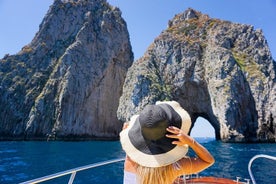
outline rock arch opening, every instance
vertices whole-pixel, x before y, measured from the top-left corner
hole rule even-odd
[[[193,137],[205,137],[217,139],[215,129],[208,120],[204,118],[199,116],[193,124],[192,122],[192,126],[190,131],[190,135]]]

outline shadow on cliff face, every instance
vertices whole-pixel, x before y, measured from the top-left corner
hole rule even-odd
[[[187,110],[191,117],[192,125],[190,131],[190,133],[199,117],[201,117],[208,121],[213,128],[215,133],[214,138],[215,136],[216,140],[222,140],[221,133],[220,124],[217,117],[214,112],[212,104],[211,96],[205,81],[193,79],[193,80],[186,81],[182,87],[176,90],[174,94],[173,93],[173,98],[180,103],[183,107],[183,108]]]

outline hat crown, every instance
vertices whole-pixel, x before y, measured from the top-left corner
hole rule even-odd
[[[149,105],[145,107],[145,109],[140,113],[139,118],[139,120],[141,127],[142,134],[144,138],[148,140],[153,141],[157,140],[165,136],[166,132],[166,128],[168,127],[169,121],[166,113],[160,106],[154,105]]]

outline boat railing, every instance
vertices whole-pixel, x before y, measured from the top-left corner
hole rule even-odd
[[[27,181],[20,183],[21,184],[35,184],[50,180],[61,177],[67,175],[71,175],[69,180],[68,183],[69,184],[73,184],[73,182],[75,178],[77,172],[87,170],[93,168],[110,164],[120,162],[125,160],[125,158],[117,158],[119,159],[114,159],[96,163],[87,165],[64,171],[49,175],[35,179]],[[256,182],[251,170],[251,168],[253,161],[259,158],[264,158],[274,160],[276,160],[276,157],[262,154],[260,154],[251,158],[248,165],[248,171],[253,184],[256,184]],[[239,177],[237,177],[237,183],[239,183]],[[245,183],[249,183],[249,179],[248,181]]]
[[[93,168],[110,164],[120,162],[125,160],[125,158],[117,158],[119,159],[114,159],[105,161],[92,164],[87,165],[80,167],[79,167],[64,171],[49,175],[35,179],[20,183],[21,184],[35,184],[50,180],[63,176],[71,174],[70,178],[68,182],[68,184],[72,184],[75,178],[77,172],[82,171]]]
[[[253,184],[256,184],[256,182],[251,170],[251,168],[253,161],[259,158],[264,158],[272,160],[276,160],[276,157],[268,155],[262,154],[258,154],[260,155],[255,155],[254,158],[253,156],[249,162],[248,167],[248,171]]]

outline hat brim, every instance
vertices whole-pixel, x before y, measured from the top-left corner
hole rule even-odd
[[[173,163],[177,161],[185,156],[188,150],[188,145],[180,146],[176,146],[171,150],[165,153],[152,155],[153,154],[146,154],[137,149],[131,142],[128,135],[129,131],[133,126],[139,116],[140,115],[136,115],[132,116],[128,127],[122,131],[121,130],[120,137],[121,145],[128,156],[135,162],[143,166],[148,167],[160,167],[168,165]],[[173,101],[166,101],[162,102],[157,102],[156,105],[164,103],[170,105],[180,116],[182,120],[182,124],[181,129],[184,133],[188,133],[191,125],[191,120],[189,115],[177,102]]]

